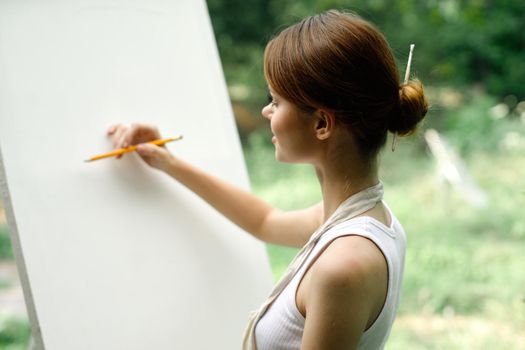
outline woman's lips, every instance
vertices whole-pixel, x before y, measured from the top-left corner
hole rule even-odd
[[[272,143],[275,144],[277,140],[275,136],[272,136]]]

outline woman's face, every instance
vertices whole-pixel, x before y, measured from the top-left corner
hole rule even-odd
[[[312,162],[313,149],[316,140],[315,133],[314,121],[309,114],[301,110],[294,104],[280,96],[270,89],[270,97],[271,101],[262,110],[262,115],[270,121],[270,125],[273,136],[271,141],[275,146],[275,155],[277,160],[282,162],[297,163],[308,163]]]

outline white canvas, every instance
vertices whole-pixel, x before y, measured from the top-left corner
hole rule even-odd
[[[0,0],[0,157],[1,188],[36,344],[49,350],[239,349],[249,311],[258,307],[271,287],[271,273],[263,244],[230,223],[192,193],[164,174],[148,167],[133,153],[120,160],[106,159],[84,164],[84,158],[111,150],[111,145],[105,134],[106,127],[115,122],[143,121],[158,125],[165,137],[183,134],[185,139],[166,145],[172,152],[200,167],[245,188],[250,187],[205,3],[201,0],[95,0],[91,1],[69,0],[41,1],[31,0]]]

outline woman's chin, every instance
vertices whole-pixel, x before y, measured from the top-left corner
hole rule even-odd
[[[275,158],[278,162],[285,163],[294,163],[294,161],[288,157],[285,157],[277,148],[275,151]]]
[[[286,162],[286,161],[283,156],[281,152],[280,153],[278,148],[276,148],[275,151],[275,159],[280,162]]]

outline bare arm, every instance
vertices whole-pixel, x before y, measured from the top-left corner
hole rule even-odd
[[[247,191],[196,168],[181,160],[173,158],[166,172],[175,179],[198,195],[234,223],[256,237],[266,242],[297,247],[302,246],[320,223],[322,206],[318,204],[306,209],[289,212],[283,212],[273,207],[264,201]]]
[[[348,236],[335,240],[318,259],[311,268],[311,278],[304,302],[306,318],[301,349],[306,350],[345,350],[356,349],[360,339],[366,328],[373,324],[382,307],[386,293],[387,276],[388,272],[383,255],[373,243],[362,237],[356,236]]]
[[[139,146],[138,152],[145,162],[151,166],[165,172],[198,195],[231,221],[259,239],[271,243],[297,247],[301,247],[320,224],[323,216],[322,205],[318,204],[306,209],[289,212],[282,212],[249,192],[203,171],[176,157],[174,157],[166,148],[148,144]],[[117,148],[148,141],[161,137],[156,128],[150,125],[142,124],[135,124],[130,128],[123,125],[114,126],[107,131],[114,139],[114,146]]]

